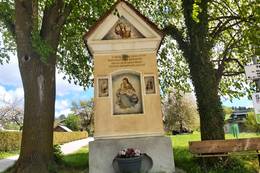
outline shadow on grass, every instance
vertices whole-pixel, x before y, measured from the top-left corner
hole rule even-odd
[[[49,172],[52,173],[89,173],[88,158],[88,152],[87,148],[84,148],[75,153],[69,155],[65,155],[62,160],[58,164],[50,165],[49,166]],[[11,173],[14,171],[14,167],[12,167],[7,170],[2,173]]]
[[[176,167],[178,167],[184,170],[188,173],[205,173],[203,172],[212,173],[258,173],[258,165],[257,156],[252,155],[250,156],[234,156],[230,157],[224,162],[220,162],[220,164],[216,164],[217,166],[213,168],[201,169],[203,168],[199,165],[202,165],[202,159],[196,158],[191,155],[187,148],[188,147],[178,147],[174,148],[174,156]]]

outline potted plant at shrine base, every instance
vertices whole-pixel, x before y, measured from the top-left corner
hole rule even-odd
[[[120,173],[140,173],[141,171],[142,155],[140,151],[141,150],[131,148],[127,148],[120,151],[119,152],[117,155],[115,159],[117,161]]]

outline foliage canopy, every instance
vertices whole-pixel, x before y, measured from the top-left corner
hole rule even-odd
[[[259,53],[259,39],[260,35],[259,26],[260,21],[259,8],[256,0],[246,0],[242,1],[232,0],[213,0],[208,3],[209,34],[208,39],[212,48],[210,53],[212,62],[216,70],[216,75],[220,81],[219,86],[221,95],[231,97],[240,97],[251,91],[254,86],[253,84],[247,85],[245,80],[243,67],[250,62],[252,57]],[[105,0],[100,3],[94,0],[82,1],[67,0],[63,3],[70,7],[71,12],[62,30],[61,37],[57,53],[57,66],[59,70],[65,73],[64,79],[86,87],[92,85],[92,68],[93,62],[85,48],[82,37],[88,28],[95,23],[100,16],[112,6],[113,1]],[[167,92],[169,87],[174,87],[179,90],[187,92],[192,90],[192,86],[190,80],[189,67],[176,41],[178,37],[183,39],[184,41],[189,39],[187,33],[183,11],[182,1],[150,0],[142,1],[142,3],[138,0],[128,0],[152,21],[156,23],[162,29],[172,25],[175,40],[167,36],[163,42],[159,53],[158,60],[161,86],[163,92]],[[0,44],[0,63],[8,62],[10,58],[10,51],[15,52],[16,48],[14,37],[14,1],[10,0],[0,0],[0,29],[3,40]],[[43,20],[44,9],[56,1],[52,0],[38,0],[39,5],[38,12],[38,26],[35,27],[32,37],[36,50],[41,52],[43,62],[48,54],[53,51],[39,35]],[[195,1],[193,5],[193,18],[196,22],[200,22],[197,16],[200,14],[200,8],[201,1]],[[170,35],[172,34],[166,31],[166,34]]]

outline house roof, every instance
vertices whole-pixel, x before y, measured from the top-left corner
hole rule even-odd
[[[165,34],[164,34],[162,30],[161,30],[148,18],[142,14],[131,4],[125,0],[118,0],[104,15],[99,18],[95,24],[91,26],[89,30],[87,31],[83,37],[84,41],[85,44],[90,54],[91,54],[91,52],[88,46],[87,41],[88,39],[95,31],[104,21],[116,8],[118,4],[122,2],[124,3],[138,16],[149,26],[159,35],[163,38]]]
[[[67,132],[72,132],[72,130],[67,127],[62,125],[60,125],[56,126],[61,128]]]

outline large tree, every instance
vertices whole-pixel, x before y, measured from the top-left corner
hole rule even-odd
[[[87,130],[89,136],[93,135],[94,129],[94,100],[93,98],[89,100],[81,100],[77,102],[75,101],[72,102],[71,111],[72,111],[74,115],[79,116],[81,121],[81,126],[82,130]]]
[[[55,104],[55,81],[56,67],[66,73],[69,81],[73,81],[85,87],[91,82],[91,60],[88,56],[83,43],[82,36],[86,30],[95,20],[112,2],[105,2],[101,4],[95,1],[61,0],[0,0],[0,24],[1,35],[4,41],[4,47],[0,45],[1,53],[1,64],[4,60],[8,61],[8,51],[16,51],[24,90],[24,120],[20,156],[13,172],[26,173],[36,173],[34,172],[44,173],[49,172],[48,168],[53,164],[53,128]]]
[[[163,100],[162,106],[163,108],[164,125],[167,130],[171,131],[175,130],[181,133],[190,132],[197,129],[199,126],[199,117],[196,104],[195,97],[190,93],[183,94],[175,92],[176,91],[172,91],[168,93],[168,94]]]
[[[150,1],[139,5],[137,0],[133,0],[137,7],[144,10],[143,12],[162,27],[168,37],[165,38],[158,61],[161,66],[161,86],[165,92],[172,84],[176,89],[186,90],[190,90],[189,83],[193,83],[193,88],[196,95],[201,124],[201,136],[202,140],[213,139],[224,139],[224,132],[223,128],[224,122],[224,115],[221,104],[220,96],[237,97],[243,96],[252,88],[246,85],[243,66],[249,62],[254,54],[255,47],[259,45],[259,31],[255,28],[259,28],[259,13],[257,13],[257,2],[253,0],[240,1],[234,0],[189,0],[167,1]],[[174,69],[174,72],[165,69]]]
[[[0,99],[0,126],[3,125],[3,127],[14,124],[17,128],[21,130],[23,125],[23,110],[24,109],[20,108],[22,99],[7,100],[3,99],[2,102]]]
[[[197,99],[198,109],[200,115],[201,135],[202,140],[217,139],[224,139],[224,132],[223,128],[224,122],[224,115],[221,104],[220,97],[220,85],[221,79],[225,76],[235,76],[243,73],[243,66],[241,62],[248,62],[248,57],[242,57],[249,54],[243,52],[251,52],[249,45],[253,43],[248,43],[249,39],[247,33],[244,33],[244,30],[254,30],[253,25],[257,19],[255,6],[257,1],[249,1],[241,3],[235,0],[234,1],[194,0],[182,0],[182,7],[184,20],[185,32],[181,32],[176,26],[172,25],[166,27],[164,30],[176,40],[189,66],[191,79],[193,84]],[[246,11],[251,6],[252,11]],[[239,84],[236,88],[242,88]],[[242,54],[239,59],[239,53]],[[239,47],[243,47],[244,51]]]

